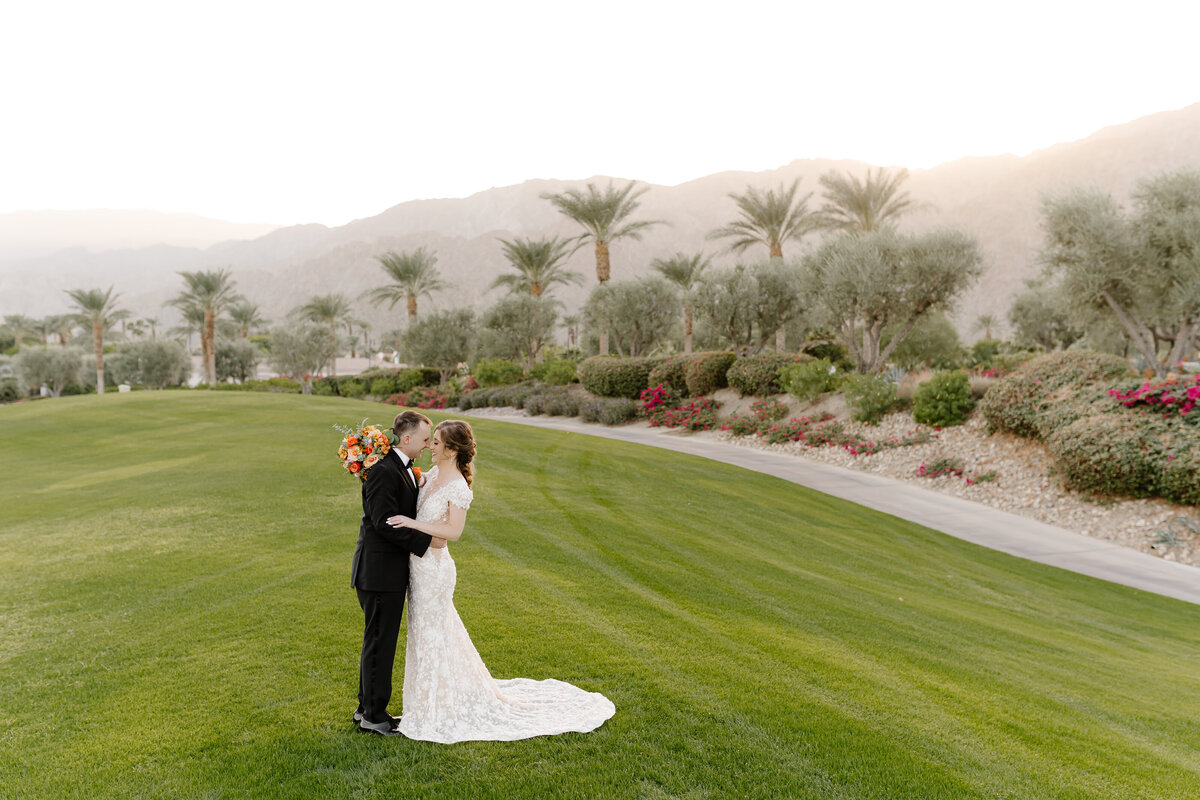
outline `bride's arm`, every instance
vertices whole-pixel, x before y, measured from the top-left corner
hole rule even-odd
[[[387,524],[395,528],[403,527],[419,531],[445,540],[456,541],[461,537],[465,524],[467,510],[450,502],[447,514],[440,521],[417,521],[402,515],[387,518]]]

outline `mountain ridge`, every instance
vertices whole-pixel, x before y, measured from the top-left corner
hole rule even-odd
[[[316,294],[341,290],[354,297],[385,279],[373,256],[389,249],[434,248],[442,276],[454,288],[421,301],[423,309],[465,304],[480,307],[498,297],[485,288],[507,268],[496,239],[500,237],[578,234],[578,227],[562,217],[540,195],[611,178],[596,175],[582,180],[536,179],[480,191],[466,197],[406,201],[336,228],[317,224],[275,227],[254,238],[215,242],[203,247],[145,247],[97,252],[72,250],[0,263],[0,314],[17,312],[38,315],[66,311],[63,289],[114,284],[134,313],[170,317],[174,311],[156,308],[179,289],[177,271],[230,266],[241,290],[275,320]],[[1200,166],[1200,103],[1177,110],[1160,112],[1021,156],[1008,154],[961,158],[925,169],[911,169],[904,188],[923,206],[902,220],[901,229],[916,232],[949,225],[978,237],[988,269],[979,283],[963,297],[954,316],[965,333],[981,313],[1004,318],[1012,295],[1035,273],[1040,195],[1078,184],[1099,186],[1124,202],[1139,178],[1167,169]],[[637,218],[666,220],[672,224],[649,229],[641,242],[619,241],[612,246],[615,280],[646,274],[654,257],[705,249],[719,266],[735,260],[705,235],[735,218],[736,208],[728,195],[752,185],[764,188],[800,178],[800,195],[814,192],[810,205],[820,206],[819,175],[831,170],[861,173],[874,165],[850,159],[796,159],[772,171],[722,171],[670,186],[638,182],[646,188]],[[579,306],[594,282],[591,248],[582,248],[567,265],[588,279],[582,287],[564,287],[556,295],[570,311]],[[403,323],[402,309],[364,309],[377,330]],[[785,255],[799,254],[804,248],[793,246]]]

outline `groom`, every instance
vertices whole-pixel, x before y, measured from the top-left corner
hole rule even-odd
[[[409,553],[422,557],[431,543],[430,535],[406,528],[392,528],[385,523],[388,517],[396,515],[416,516],[418,489],[412,466],[414,461],[430,444],[431,419],[414,411],[404,411],[395,418],[392,431],[399,441],[369,472],[362,486],[363,515],[352,565],[352,585],[355,589],[364,615],[364,632],[359,675],[359,705],[353,716],[361,732],[387,736],[398,735],[397,719],[388,714],[387,707],[392,691],[392,673],[400,624],[409,577]]]

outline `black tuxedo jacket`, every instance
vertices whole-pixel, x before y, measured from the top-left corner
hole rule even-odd
[[[400,514],[415,518],[418,491],[396,450],[392,450],[370,470],[362,486],[363,515],[352,565],[352,587],[366,591],[403,592],[407,590],[409,553],[423,557],[432,539],[428,534],[406,528],[393,528],[385,523],[388,517]]]

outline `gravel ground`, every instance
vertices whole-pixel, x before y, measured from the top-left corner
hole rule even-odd
[[[976,415],[964,425],[932,432],[935,437],[930,443],[884,450],[872,455],[855,455],[836,447],[811,448],[797,443],[771,445],[755,436],[736,437],[724,431],[706,434],[736,445],[788,452],[810,460],[871,472],[950,494],[1175,561],[1200,567],[1200,541],[1180,524],[1187,517],[1196,525],[1196,509],[1156,499],[1102,501],[1065,489],[1052,473],[1053,460],[1041,443],[1005,434],[988,435],[981,415]],[[919,428],[908,413],[891,413],[875,428],[843,419],[844,424],[865,438],[877,440],[903,436]],[[968,483],[964,477],[949,475],[933,478],[919,477],[915,474],[920,465],[943,455],[960,459],[967,477],[994,470],[998,476],[994,482]],[[1162,535],[1172,519],[1171,529],[1181,534],[1179,543],[1164,542]]]

